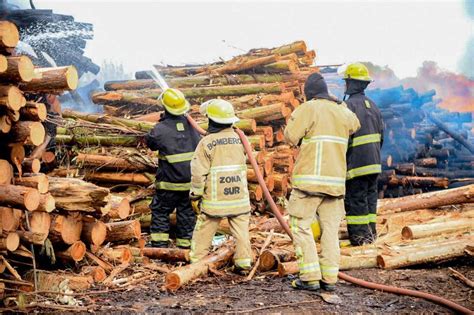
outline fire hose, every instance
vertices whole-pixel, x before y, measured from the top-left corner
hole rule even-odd
[[[402,295],[411,296],[421,298],[446,307],[463,314],[474,314],[474,312],[452,301],[439,296],[419,291],[395,287],[367,281],[353,277],[339,271],[338,277],[343,280],[360,286],[365,288]],[[252,148],[245,135],[240,129],[235,128],[236,133],[238,134],[250,162],[255,172],[258,182],[262,189],[266,200],[268,203],[272,212],[275,216],[280,224],[292,240],[293,238],[291,231],[287,223],[279,211],[268,189],[255,159],[252,153]],[[197,130],[200,134],[205,135],[207,132],[197,124],[197,123],[191,116],[187,115],[187,119],[191,126]]]

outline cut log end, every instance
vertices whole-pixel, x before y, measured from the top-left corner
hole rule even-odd
[[[402,232],[402,238],[406,240],[412,239],[413,238],[413,234],[411,230],[408,226],[404,226],[406,227],[403,227],[401,234]]]
[[[6,246],[5,246],[8,251],[14,251],[19,248],[20,242],[20,238],[18,234],[16,233],[9,233],[6,238],[5,243]]]
[[[86,250],[86,247],[84,243],[80,241],[78,241],[76,242],[70,246],[69,251],[73,260],[77,262],[82,260],[84,258]]]
[[[176,274],[172,272],[173,273],[168,273],[165,278],[165,285],[166,289],[171,291],[175,291],[181,287],[181,283],[179,275]]]
[[[93,226],[91,232],[91,239],[93,244],[99,246],[104,243],[107,233],[107,229],[106,224],[100,221],[96,221]]]

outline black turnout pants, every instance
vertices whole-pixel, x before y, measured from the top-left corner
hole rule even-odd
[[[195,225],[196,219],[195,213],[192,209],[189,197],[189,191],[180,191],[156,190],[156,194],[153,198],[150,208],[152,213],[152,219],[150,228],[151,240],[156,243],[167,244],[169,238],[170,224],[169,215],[176,209],[177,226],[176,233],[176,244],[181,247],[189,247]]]
[[[363,176],[357,177],[350,180],[346,181],[346,186],[345,205],[347,224],[349,236],[352,245],[356,246],[371,243],[376,239],[376,212],[378,192],[377,191],[377,180],[378,174],[371,174]]]

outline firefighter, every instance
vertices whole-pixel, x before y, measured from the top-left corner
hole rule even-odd
[[[245,274],[251,267],[252,260],[249,233],[250,203],[247,182],[247,169],[245,151],[238,134],[233,130],[232,125],[239,120],[235,115],[232,104],[224,100],[215,99],[204,103],[201,107],[201,112],[206,114],[209,120],[208,135],[203,138],[197,148],[191,163],[191,198],[198,214],[197,221],[193,236],[190,255],[192,263],[198,261],[207,255],[213,239],[222,218],[228,218],[231,232],[236,241],[236,251],[234,257],[234,264],[236,272]]]
[[[345,102],[350,110],[356,114],[361,124],[361,128],[350,138],[347,154],[347,174],[345,204],[348,231],[351,244],[356,246],[373,242],[376,238],[377,177],[381,170],[381,148],[383,141],[383,122],[380,110],[373,101],[366,97],[364,91],[371,81],[367,67],[360,63],[349,64],[345,71],[344,78],[346,85],[345,95],[350,95]]]
[[[189,200],[190,182],[191,178],[190,169],[190,162],[201,137],[198,133],[188,122],[184,114],[189,110],[190,106],[181,91],[174,89],[167,89],[161,94],[160,98],[165,110],[160,120],[145,138],[146,145],[152,150],[157,150],[159,155],[159,163],[155,181],[156,192],[150,205],[152,212],[152,220],[150,229],[151,241],[147,246],[154,247],[168,247],[170,226],[169,215],[176,209],[177,224],[176,239],[176,246],[183,248],[189,248],[196,219]]]
[[[293,189],[290,196],[288,207],[288,212],[290,216],[290,223],[299,269],[299,279],[292,282],[292,288],[316,291],[321,288],[328,291],[334,291],[339,269],[340,250],[338,236],[339,226],[344,216],[344,206],[343,199],[345,190],[346,170],[346,153],[349,136],[355,132],[360,126],[357,117],[341,102],[337,102],[329,95],[327,86],[322,76],[317,72],[308,77],[304,87],[305,96],[307,101],[298,107],[292,114],[284,133],[286,141],[292,145],[300,146],[300,151],[293,170],[292,179]],[[321,233],[321,258],[318,257],[314,238],[311,227],[316,214],[318,215]]]

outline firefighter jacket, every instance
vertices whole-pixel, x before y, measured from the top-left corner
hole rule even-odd
[[[362,127],[353,135],[349,138],[349,145],[347,153],[347,179],[351,179],[355,177],[373,174],[381,173],[381,148],[383,141],[383,122],[380,110],[377,107],[374,102],[365,96],[363,91],[350,96],[346,103],[349,109],[356,114]]]
[[[300,145],[300,150],[292,173],[292,184],[294,188],[310,193],[320,193],[337,197],[343,196],[345,192],[346,168],[346,153],[349,136],[359,129],[360,125],[356,116],[348,109],[344,103],[340,104],[326,99],[315,99],[302,104],[293,112],[284,133],[286,141],[293,145]]]
[[[197,196],[202,196],[201,211],[207,215],[217,217],[234,216],[250,212],[250,205],[247,181],[247,168],[244,148],[238,135],[230,126],[218,132],[209,134],[201,140],[197,148],[191,163],[191,193]]]
[[[156,188],[161,190],[180,191],[190,190],[190,182],[191,178],[190,169],[190,162],[201,137],[197,131],[189,124],[185,116],[176,116],[165,112],[163,117],[145,137],[146,144],[152,150],[158,150],[159,156],[158,169],[156,175]]]

